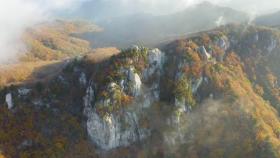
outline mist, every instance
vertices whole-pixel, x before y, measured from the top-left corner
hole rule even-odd
[[[0,19],[1,23],[0,28],[0,63],[9,63],[17,61],[17,56],[26,51],[26,49],[21,39],[21,35],[25,29],[41,22],[54,18],[53,12],[59,10],[63,10],[72,9],[78,6],[82,1],[78,0],[58,0],[60,1],[52,0],[11,0],[7,1],[2,1],[0,7]]]
[[[269,13],[278,10],[280,7],[280,1],[276,0],[269,0],[269,2],[266,0],[259,0],[257,4],[256,1],[252,0],[191,0],[90,0],[82,5],[82,6],[78,12],[74,12],[71,16],[79,17],[80,16],[88,18],[86,19],[91,19],[95,21],[103,20],[105,18],[112,18],[120,16],[137,14],[142,13],[147,13],[155,15],[169,14],[172,13],[177,12],[204,2],[209,2],[213,4],[232,8],[238,10],[243,11],[250,14],[259,15]]]
[[[168,112],[168,108],[162,108],[160,114],[154,110],[147,112],[150,122],[150,127],[152,127],[152,135],[143,147],[144,153],[151,153],[157,151],[162,155],[159,157],[212,157],[222,149],[228,155],[233,155],[237,153],[244,156],[245,154],[252,155],[258,153],[257,146],[253,145],[248,150],[246,141],[255,143],[255,122],[250,114],[245,111],[250,111],[247,106],[255,106],[246,98],[237,100],[229,103],[229,101],[222,99],[214,100],[209,98],[203,101],[203,103],[199,104],[197,109],[189,113],[178,115]],[[170,107],[170,105],[163,105],[160,106]],[[198,155],[200,156],[193,156]]]

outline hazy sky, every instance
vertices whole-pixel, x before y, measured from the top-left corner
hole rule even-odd
[[[227,6],[246,11],[250,11],[249,12],[253,9],[262,12],[277,8],[280,8],[280,1],[278,0],[207,0],[210,2],[216,4]],[[162,4],[161,8],[162,7],[166,9],[170,9],[172,6],[172,11],[174,7],[176,10],[177,8],[182,9],[189,6],[203,2],[205,0],[135,0],[138,1],[144,4],[143,6],[150,4],[156,9],[159,10],[160,8],[157,8],[158,4]],[[130,3],[134,0],[122,0],[126,3]]]
[[[53,17],[52,13],[55,11],[73,8],[78,6],[83,0],[2,0],[0,6],[0,63],[12,61],[16,59],[15,56],[24,49],[25,49],[19,39],[22,32],[25,28],[33,25],[40,22],[44,21]]]
[[[147,12],[156,14],[163,13],[172,12],[189,7],[202,2],[204,0],[2,0],[0,6],[0,23],[1,21],[0,30],[0,62],[11,61],[19,51],[19,49],[25,49],[19,40],[20,35],[25,28],[35,24],[55,17],[55,13],[71,12],[76,9],[82,11],[83,9],[79,6],[90,8],[90,7],[95,8],[86,13],[94,15],[99,15],[108,14],[108,16],[112,16],[122,12],[129,14],[136,12]],[[242,10],[253,14],[262,13],[280,8],[280,0],[209,0],[209,2]]]
[[[114,12],[115,10],[119,11],[128,12],[134,12],[132,11],[138,12],[140,11],[156,13],[165,13],[182,9],[201,3],[205,0],[90,0],[86,5],[92,5],[95,10],[100,11],[102,7],[104,13],[106,12],[118,14],[118,12]],[[242,10],[248,12],[253,12],[262,13],[280,8],[280,0],[206,0],[210,2],[216,4],[231,7],[235,9]],[[91,12],[95,13],[94,10]]]

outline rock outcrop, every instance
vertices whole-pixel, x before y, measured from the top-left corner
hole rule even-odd
[[[212,55],[211,57],[211,54],[208,53],[205,47],[206,46],[201,46],[199,49],[200,52],[203,56],[204,60],[208,60],[211,59]]]
[[[8,93],[7,95],[6,93],[6,97],[5,100],[8,107],[8,109],[12,109],[14,106],[12,95],[12,93]]]
[[[142,75],[138,74],[133,66],[127,68],[121,67],[119,73],[125,77],[118,82],[113,82],[108,85],[106,91],[109,95],[105,99],[97,98],[95,93],[93,81],[88,86],[84,100],[84,113],[87,117],[87,131],[92,141],[100,148],[104,150],[108,150],[123,146],[127,146],[144,139],[150,135],[150,130],[145,127],[141,127],[140,118],[143,114],[144,109],[149,108],[151,104],[159,100],[159,90],[160,74],[164,61],[164,53],[157,49],[148,51],[148,67],[141,73]],[[118,106],[117,100],[119,95],[130,95],[134,97],[134,101],[130,107],[131,108],[122,108],[121,114],[113,111],[102,114],[98,113],[98,108],[105,108],[103,107],[114,108],[114,106]],[[154,80],[150,85],[143,85],[142,80],[148,81],[154,74],[158,79]],[[135,51],[141,48],[134,46]]]
[[[126,111],[124,108],[121,115],[113,112],[111,113],[105,113],[104,115],[100,115],[97,111],[96,106],[101,101],[103,107],[114,106],[115,102],[114,98],[107,99],[102,101],[95,100],[94,91],[91,84],[87,90],[87,94],[84,98],[84,105],[85,103],[84,114],[88,117],[87,124],[87,130],[90,137],[95,144],[102,149],[107,150],[122,146],[127,146],[134,142],[140,141],[145,138],[149,135],[149,130],[141,128],[139,124],[138,111],[141,109],[134,108],[131,110],[127,109]],[[109,87],[108,91],[112,91],[118,86],[114,83],[111,83]]]

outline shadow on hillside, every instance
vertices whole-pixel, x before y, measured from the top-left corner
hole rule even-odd
[[[27,83],[31,83],[30,84],[38,82],[45,82],[50,80],[57,76],[66,68],[69,63],[72,63],[76,60],[74,59],[66,59],[66,60],[55,62],[35,68],[31,75],[28,78]],[[85,56],[83,60],[88,63],[93,64],[100,64],[106,61],[110,58],[115,55],[117,55],[121,52],[118,49],[111,47],[108,48],[101,48],[93,50],[93,51]]]
[[[40,82],[47,82],[51,80],[60,75],[65,68],[70,64],[75,64],[75,58],[71,58],[59,61],[41,61],[33,62],[19,63],[5,67],[5,70],[0,71],[0,87],[4,87],[8,88],[12,86],[17,86],[15,87],[22,86],[28,87]],[[109,48],[101,48],[92,50],[92,52],[87,54],[82,60],[86,63],[90,65],[101,64],[111,58],[112,56],[117,55],[121,52],[118,49],[111,47]]]
[[[39,82],[46,82],[53,79],[54,78],[60,74],[70,61],[68,60],[64,60],[62,61],[58,61],[48,64],[44,65],[34,68],[34,69],[27,79],[27,80],[22,83],[22,84],[27,85],[35,84]]]

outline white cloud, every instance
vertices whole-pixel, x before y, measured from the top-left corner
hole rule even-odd
[[[217,26],[218,27],[222,25],[226,24],[225,18],[222,16],[220,16],[215,22]]]
[[[20,42],[20,36],[24,29],[35,24],[43,21],[51,17],[53,11],[61,9],[67,9],[71,8],[78,5],[76,4],[81,2],[81,0],[5,0],[0,3],[0,63],[5,63],[10,62],[16,60],[16,55],[24,49],[22,42]]]

